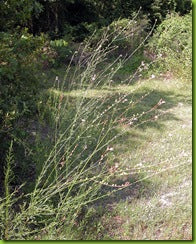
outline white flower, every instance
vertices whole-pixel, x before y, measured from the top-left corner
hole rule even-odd
[[[95,81],[96,77],[96,74],[94,74],[92,78],[92,81]]]
[[[109,147],[108,146],[107,151],[114,151],[114,148],[113,147]]]

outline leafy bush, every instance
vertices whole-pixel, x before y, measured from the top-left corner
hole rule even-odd
[[[1,70],[0,68],[1,90],[1,117],[3,117],[5,122],[7,120],[11,121],[12,119],[17,117],[21,114],[27,113],[29,109],[33,109],[33,104],[34,96],[38,90],[38,85],[37,68],[41,65],[42,53],[42,48],[46,39],[42,36],[38,37],[34,37],[26,32],[16,34],[0,33],[0,41],[1,45],[0,54]]]
[[[42,13],[43,8],[42,4],[35,0],[34,1],[24,0],[3,0],[1,1],[0,10],[0,20],[1,18],[0,27],[0,31],[11,31],[13,32],[17,26],[23,27],[27,27],[28,26],[33,14],[36,18],[38,16],[41,11]]]
[[[22,33],[20,32],[12,34],[1,32],[0,35],[0,62],[1,66],[0,71],[0,82],[1,86],[0,93],[0,142],[1,140],[0,149],[0,156],[2,161],[4,160],[6,148],[10,145],[8,145],[10,134],[14,133],[21,137],[23,133],[19,133],[16,123],[23,118],[27,116],[33,116],[36,111],[36,104],[40,88],[43,84],[41,80],[40,73],[38,68],[42,66],[42,61],[48,55],[43,51],[43,47],[46,40],[44,36],[34,37],[25,30]],[[3,166],[3,162],[1,162],[0,167],[2,170]],[[37,78],[39,73],[39,79]]]
[[[95,35],[92,40],[92,45],[95,45],[106,32],[107,34],[108,42],[109,44],[112,40],[112,44],[119,48],[117,54],[121,53],[122,54],[130,53],[134,51],[143,40],[147,34],[146,29],[148,25],[148,20],[145,18],[138,19],[136,18],[132,20],[128,19],[122,19],[115,21],[112,22],[108,27],[104,27],[99,30],[98,31]]]
[[[158,67],[159,72],[164,72],[168,71],[172,73],[179,78],[187,80],[191,80],[192,72],[192,15],[191,13],[184,16],[180,16],[176,14],[169,17],[160,24],[153,36],[149,42],[148,46],[151,51],[156,55],[158,59],[158,63],[156,65],[156,70]]]
[[[56,66],[58,67],[62,65],[63,64],[67,63],[71,58],[73,50],[72,49],[66,40],[62,39],[54,39],[56,40],[51,40],[50,43],[51,48],[56,52],[56,54],[53,60],[53,66],[56,67]]]

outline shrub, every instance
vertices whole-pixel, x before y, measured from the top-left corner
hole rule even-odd
[[[0,71],[0,82],[1,86],[0,93],[0,141],[1,141],[0,148],[0,156],[2,161],[0,164],[0,168],[3,169],[3,161],[5,156],[5,152],[8,146],[7,142],[10,137],[10,133],[14,133],[21,137],[24,132],[20,133],[16,125],[16,123],[25,117],[34,115],[36,111],[36,103],[40,89],[43,85],[41,77],[38,78],[38,73],[40,75],[39,68],[42,64],[42,60],[48,55],[43,52],[43,47],[46,40],[44,36],[34,37],[25,30],[24,31],[12,34],[1,32],[0,35],[0,62],[1,66]]]
[[[147,18],[142,17],[144,18],[138,19],[136,16],[134,20],[126,19],[120,19],[116,21],[113,21],[109,26],[101,28],[95,35],[91,42],[93,46],[94,45],[98,42],[103,35],[103,33],[107,32],[108,44],[112,41],[114,45],[118,47],[118,52],[115,54],[119,55],[119,51],[123,54],[130,53],[134,51],[142,41],[145,37],[147,34],[146,30],[148,25],[148,21]]]
[[[16,34],[0,33],[0,41],[1,45],[0,54],[1,70],[0,68],[1,91],[1,117],[6,125],[6,121],[10,121],[22,114],[27,113],[30,109],[34,109],[32,102],[33,102],[36,93],[39,89],[38,81],[38,77],[36,76],[38,67],[42,64],[40,61],[42,53],[42,49],[45,40],[43,36],[38,37],[34,37],[26,32]]]
[[[192,72],[192,29],[192,15],[191,13],[184,16],[180,16],[176,14],[170,16],[160,24],[153,36],[149,41],[148,48],[156,55],[158,59],[158,63],[156,65],[156,70],[158,67],[159,72],[164,72],[168,71],[172,73],[179,78],[187,80],[191,80]]]
[[[56,53],[56,54],[53,60],[53,65],[54,67],[58,67],[64,64],[68,63],[71,58],[73,50],[72,49],[67,41],[63,39],[55,39],[50,41],[50,46]]]

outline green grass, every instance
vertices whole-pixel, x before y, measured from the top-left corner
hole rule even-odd
[[[149,68],[140,52],[124,55],[112,56],[112,52],[118,47],[113,46],[116,36],[108,43],[110,32],[106,31],[93,49],[88,49],[91,45],[89,40],[74,53],[69,64],[58,70],[50,70],[45,73],[46,83],[43,79],[43,90],[37,102],[36,113],[30,111],[31,117],[19,119],[13,132],[10,136],[11,143],[10,148],[7,152],[3,193],[0,199],[0,238],[8,240],[76,240],[128,239],[132,240],[161,239],[166,240],[191,239],[191,85],[178,80],[172,79],[139,79],[141,73],[147,76]],[[139,50],[144,44],[143,40],[134,52]],[[12,171],[16,181],[12,180]],[[149,38],[150,32],[145,39]]]
[[[113,165],[117,163],[123,168],[139,168],[138,174],[131,174],[121,177],[114,177],[113,182],[119,184],[123,181],[133,182],[138,181],[126,189],[118,192],[114,194],[90,210],[94,215],[93,220],[82,224],[88,225],[82,231],[80,238],[84,239],[151,240],[188,240],[192,239],[192,194],[191,186],[192,180],[191,151],[192,135],[191,114],[192,110],[191,103],[191,86],[176,80],[161,80],[152,79],[141,81],[131,86],[119,85],[111,89],[105,87],[104,90],[93,89],[88,91],[86,95],[88,98],[101,97],[113,94],[115,96],[116,92],[131,94],[131,91],[135,91],[131,99],[136,100],[147,93],[150,94],[133,108],[134,113],[148,110],[158,102],[161,98],[166,102],[158,110],[157,119],[145,122],[149,118],[143,118],[137,126],[133,128],[125,124],[118,125],[118,131],[126,131],[125,134],[112,144],[113,150],[108,157],[108,164]],[[76,92],[72,91],[67,95],[72,96],[84,96],[83,92],[78,91]]]
[[[26,186],[22,191],[26,195],[19,195],[19,200],[14,200],[17,193],[10,193],[9,204],[0,206],[3,210],[7,206],[6,215],[3,211],[1,218],[12,224],[6,226],[6,239],[54,240],[90,240],[192,240],[192,212],[191,179],[192,175],[191,160],[191,85],[174,79],[147,79],[138,81],[131,84],[102,84],[95,86],[85,84],[77,89],[74,87],[70,90],[64,90],[54,86],[45,92],[39,108],[39,121],[33,121],[27,130],[30,134],[34,133],[34,137],[28,139],[33,146],[32,157],[36,169]],[[58,70],[54,72],[63,80],[63,70]],[[20,211],[16,212],[14,206],[20,206]]]
[[[112,134],[118,133],[123,134],[109,145],[114,149],[108,153],[106,160],[107,167],[112,169],[115,164],[118,164],[119,169],[129,172],[123,176],[114,175],[110,181],[110,185],[115,184],[120,185],[128,181],[131,185],[125,189],[115,192],[107,198],[89,206],[86,210],[73,235],[75,239],[82,239],[159,240],[176,240],[191,239],[192,235],[191,216],[192,216],[191,195],[191,90],[191,85],[174,79],[149,79],[147,80],[140,80],[131,85],[120,85],[118,84],[110,86],[105,85],[81,90],[79,89],[64,92],[54,88],[49,91],[57,97],[61,96],[69,98],[72,102],[82,99],[89,101],[97,101],[97,106],[96,111],[101,111],[107,108],[107,106],[113,104],[117,97],[125,95],[127,99],[117,105],[114,115],[123,119],[118,124]],[[154,110],[150,111],[161,99],[166,102]],[[130,125],[127,121],[135,116],[138,120]],[[140,117],[143,111],[147,113]],[[112,186],[111,189],[116,190]]]
[[[19,121],[27,135],[22,142],[25,151],[24,158],[20,160],[21,169],[26,167],[28,174],[24,175],[16,171],[16,177],[20,178],[21,184],[26,182],[26,186],[22,187],[17,186],[4,197],[0,198],[0,208],[4,210],[0,215],[0,227],[4,222],[9,223],[0,232],[0,237],[10,240],[26,239],[30,240],[117,239],[166,239],[191,239],[191,91],[190,85],[174,79],[156,79],[136,80],[129,71],[129,64],[120,56],[115,60],[106,61],[107,54],[110,50],[101,48],[107,38],[100,41],[86,65],[69,65],[65,71],[61,69],[50,71],[45,75],[48,80],[42,96],[39,100],[37,108],[38,113],[35,119],[25,121]],[[9,190],[9,176],[5,182],[5,189]],[[18,151],[13,144],[13,155],[18,155]]]

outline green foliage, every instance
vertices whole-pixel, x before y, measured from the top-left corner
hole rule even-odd
[[[58,39],[68,34],[69,38],[73,38],[78,41],[84,39],[83,35],[89,34],[85,27],[83,23],[90,23],[94,22],[98,20],[98,14],[96,10],[91,1],[85,0],[69,0],[65,1],[63,0],[49,1],[45,1],[41,0],[39,1],[42,6],[43,10],[36,19],[33,14],[30,28],[33,33],[39,33],[44,32],[49,34],[52,39]]]
[[[53,65],[54,67],[58,67],[64,64],[68,63],[68,62],[71,58],[73,50],[72,50],[71,46],[66,40],[62,39],[55,39],[50,41],[50,45],[55,52],[56,54],[53,61]]]
[[[6,151],[8,147],[8,143],[11,133],[20,138],[24,138],[25,133],[19,129],[17,123],[28,116],[33,116],[36,112],[36,105],[40,89],[44,85],[40,75],[38,76],[38,70],[42,65],[42,61],[47,55],[44,51],[43,47],[46,40],[45,36],[34,37],[25,30],[25,31],[12,34],[1,32],[0,35],[0,62],[1,66],[0,71],[0,82],[1,86],[0,95],[0,138],[1,142],[0,153],[1,159],[0,168],[2,169]]]
[[[139,100],[132,104],[133,92],[128,86],[123,88],[132,93],[128,96],[127,91],[115,91],[113,84],[115,77],[120,83],[128,84],[134,79],[129,74],[136,70],[143,59],[142,48],[138,55],[132,55],[145,38],[148,25],[147,18],[129,20],[141,4],[144,8],[143,13],[149,12],[151,20],[158,18],[161,22],[168,13],[175,10],[177,3],[173,0],[167,1],[152,1],[144,0],[140,2],[114,0],[110,2],[106,1],[72,0],[32,0],[28,1],[24,0],[3,0],[0,9],[0,16],[2,20],[0,26],[0,55],[0,156],[0,183],[4,183],[5,198],[0,198],[0,226],[4,233],[0,231],[0,237],[8,239],[74,239],[70,235],[78,226],[79,221],[83,232],[83,224],[90,222],[94,211],[88,213],[86,221],[83,212],[92,203],[110,193],[110,191],[101,191],[106,187],[117,187],[113,185],[115,174],[122,173],[129,174],[132,170],[128,169],[124,172],[111,169],[109,161],[113,150],[112,144],[119,135],[119,127],[135,126],[136,121],[141,121],[142,116],[148,119],[147,112],[140,111],[135,115],[132,110]],[[148,46],[167,63],[160,62],[160,67],[164,69],[173,69],[179,76],[180,70],[189,77],[191,48],[190,39],[191,33],[190,16],[181,17],[175,16],[161,24]],[[56,77],[54,87],[42,93],[44,85],[41,74],[43,69],[59,66],[69,61],[63,81]],[[11,193],[11,186],[18,186],[27,180],[27,187],[21,190],[26,194],[18,201],[16,192]],[[81,41],[85,39],[87,45],[71,56],[74,45],[71,41]],[[16,167],[13,169],[15,176],[15,183],[11,182],[13,154]],[[91,38],[85,38],[97,28],[101,29]],[[27,26],[34,35],[29,34],[27,30],[21,31],[23,26]],[[183,12],[185,5],[181,4],[178,11]],[[42,32],[48,33],[51,38],[50,42],[48,38]],[[120,79],[122,73],[127,75],[124,80]],[[128,185],[118,185],[120,189]],[[109,57],[111,62],[107,63]],[[127,62],[132,57],[131,62]]]
[[[192,7],[192,1],[190,0],[177,0],[175,1],[176,5],[175,11],[181,15],[187,14],[191,11]]]
[[[1,91],[1,98],[0,111],[3,123],[3,125],[5,128],[9,127],[9,123],[23,114],[29,113],[27,112],[35,108],[33,102],[35,98],[36,93],[38,90],[38,80],[36,76],[37,68],[39,67],[42,56],[42,48],[46,39],[42,36],[38,37],[34,37],[26,32],[13,34],[4,33],[0,33],[0,44],[1,42],[0,54],[1,70],[0,68]]]
[[[107,34],[107,41],[108,43],[112,42],[112,43],[115,47],[117,51],[117,54],[129,54],[135,50],[140,44],[144,39],[146,35],[146,29],[148,25],[148,21],[146,18],[138,19],[138,18],[133,20],[127,19],[122,19],[115,21],[112,22],[109,26],[101,28],[95,35],[92,39],[92,46],[95,45]]]
[[[162,22],[166,18],[167,14],[174,12],[178,12],[182,15],[190,12],[191,8],[191,0],[143,0],[139,1],[131,0],[118,0],[104,1],[94,0],[91,1],[92,5],[92,11],[94,11],[94,7],[99,15],[99,20],[93,20],[93,22],[98,22],[102,26],[106,26],[115,20],[122,18],[132,18],[134,13],[139,11],[141,7],[141,13],[147,16],[150,20],[153,25],[156,18],[158,24]],[[77,4],[77,1],[74,2]]]
[[[139,1],[131,0],[119,0],[103,1],[95,0],[91,1],[87,0],[57,0],[53,1],[37,0],[2,0],[0,7],[0,16],[1,20],[0,27],[0,31],[14,31],[15,26],[28,27],[31,32],[35,34],[39,34],[43,32],[49,34],[52,39],[59,39],[66,35],[77,41],[82,41],[90,34],[89,27],[91,25],[98,27],[106,26],[110,24],[114,21],[120,18],[132,18],[135,12],[137,12],[141,7],[141,13],[145,14],[153,24],[156,18],[160,24],[165,19],[166,15],[175,11],[180,13],[178,14],[187,14],[191,9],[191,1],[189,0],[143,0]]]
[[[1,18],[0,27],[0,31],[5,31],[9,30],[13,31],[17,26],[25,27],[28,26],[33,14],[36,16],[42,11],[42,5],[38,2],[40,1],[32,0],[2,0],[0,6],[0,20]]]
[[[154,0],[152,4],[151,5],[151,10],[150,12],[152,20],[153,20],[157,19],[158,23],[160,23],[164,20],[168,13],[169,14],[175,11],[175,4],[176,6],[175,0]]]
[[[176,14],[168,17],[165,21],[162,22],[151,39],[148,45],[152,52],[156,54],[158,58],[158,62],[155,67],[159,69],[160,72],[164,72],[168,71],[179,77],[190,81],[191,79],[192,73],[191,69],[192,65],[192,15],[191,13],[184,16],[180,16]]]
[[[86,66],[81,67],[80,62],[76,63],[74,71],[68,66],[65,73],[64,80],[60,81],[57,76],[54,86],[48,91],[48,96],[41,100],[43,104],[39,106],[39,113],[41,113],[42,121],[38,121],[40,127],[36,129],[34,118],[33,134],[26,128],[29,138],[22,142],[30,141],[32,155],[32,163],[36,168],[36,172],[33,172],[33,176],[29,174],[32,182],[32,186],[27,194],[23,189],[24,195],[16,205],[19,206],[19,212],[14,208],[12,202],[16,201],[13,193],[9,205],[9,224],[6,228],[6,235],[8,239],[72,239],[78,224],[85,218],[85,212],[83,212],[90,204],[108,195],[116,189],[112,182],[112,178],[119,173],[115,171],[111,171],[107,159],[113,150],[112,144],[123,132],[119,134],[118,131],[119,122],[121,118],[128,115],[127,120],[131,125],[133,117],[130,113],[132,106],[126,98],[128,94],[117,92],[104,96],[91,96],[88,92],[99,91],[100,86],[104,86],[108,85],[111,90],[110,81],[122,65],[123,59],[116,59],[117,65],[112,67],[110,62],[100,71],[97,66],[104,61],[109,51],[112,44],[107,42],[107,35],[102,44],[98,43],[95,49],[91,52]],[[16,172],[17,177],[21,176],[22,181],[27,180],[23,174],[25,167],[21,167],[23,172]],[[63,41],[53,41],[52,44],[62,47],[67,43]],[[128,186],[127,182],[121,181],[121,185],[118,185],[117,190]],[[48,133],[43,133],[39,128],[43,125],[48,128]],[[18,164],[26,164],[28,158],[26,155]],[[4,206],[6,203],[6,199],[0,199]],[[69,90],[65,90],[67,81],[69,84]],[[14,144],[14,153],[16,149],[18,155],[18,147]],[[50,123],[46,120],[45,116],[49,116]],[[88,47],[83,47],[83,51],[88,50]],[[18,80],[19,84],[23,81]],[[90,214],[86,217],[91,218]]]
[[[4,181],[5,195],[5,214],[4,219],[5,223],[3,233],[4,231],[3,237],[4,235],[4,239],[8,240],[9,238],[9,233],[8,235],[9,230],[9,226],[10,216],[9,217],[10,211],[10,203],[11,199],[10,188],[10,184],[12,180],[13,174],[12,170],[13,164],[13,141],[11,141],[9,149],[6,156],[6,166],[4,170],[5,177]]]

